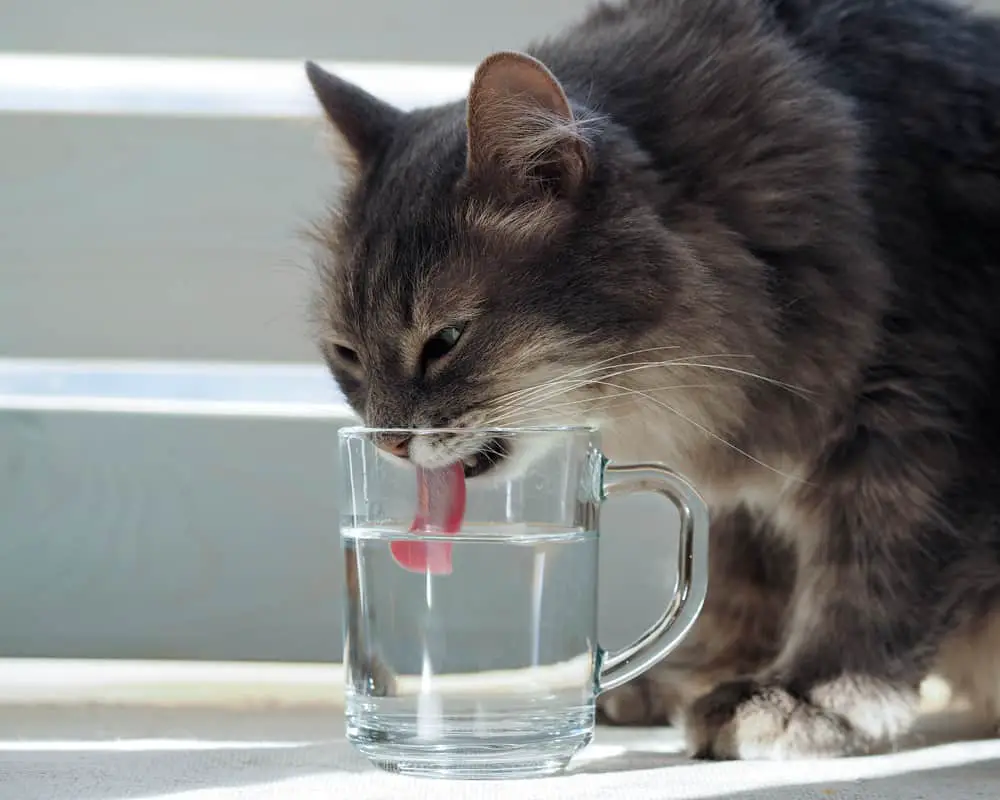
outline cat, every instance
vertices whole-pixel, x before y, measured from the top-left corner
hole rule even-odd
[[[319,288],[314,309],[321,353],[352,407],[369,426],[461,428],[529,424],[599,424],[611,458],[664,461],[693,480],[712,509],[710,589],[704,612],[687,642],[647,677],[606,697],[602,712],[613,721],[676,722],[697,757],[781,759],[865,754],[893,746],[914,724],[920,681],[936,669],[994,719],[1000,719],[1000,224],[1000,23],[941,0],[625,0],[596,6],[577,26],[526,51],[493,53],[479,64],[464,101],[404,113],[311,63],[307,77],[341,142],[349,179],[332,212],[317,224]],[[420,464],[465,459],[470,477],[516,463],[520,453],[445,435],[433,446],[392,442],[393,451]]]

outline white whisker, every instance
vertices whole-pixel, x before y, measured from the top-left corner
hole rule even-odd
[[[679,348],[679,346],[657,346],[628,351],[617,355],[602,359],[582,367],[574,369],[560,376],[559,379],[569,378],[598,368],[602,365],[627,358],[634,355],[639,355],[650,352],[665,350],[674,350]],[[508,397],[520,395],[537,387],[527,387],[529,388],[514,391],[496,398],[497,402],[507,399]]]
[[[741,455],[756,464],[786,479],[801,483],[807,482],[798,477],[784,472],[764,462],[715,433],[705,426],[689,417],[668,404],[641,391],[635,390],[635,394],[676,415],[689,423],[710,437]],[[607,384],[610,386],[621,389],[628,388],[615,384]]]
[[[576,400],[546,405],[532,404],[513,410],[503,414],[490,417],[490,426],[502,423],[512,425],[510,421],[527,415],[540,416],[558,410],[590,404],[614,405],[608,402],[635,394],[635,390],[629,389],[611,394],[597,395]],[[675,384],[666,386],[649,388],[643,391],[651,392],[692,389],[711,389],[716,387],[710,384]]]
[[[740,375],[767,383],[784,389],[804,399],[808,399],[812,393],[805,389],[761,374],[724,365],[702,363],[691,359],[722,358],[740,358],[751,357],[744,354],[721,353],[682,357],[668,360],[632,363],[624,365],[612,365],[609,361],[620,361],[623,356],[603,360],[594,364],[568,371],[562,375],[537,385],[503,395],[497,398],[498,404],[507,399],[512,407],[530,399],[537,399],[549,392],[564,388],[570,389],[590,383],[594,377],[604,380],[633,372],[660,367],[690,367]],[[642,351],[632,351],[631,356]]]

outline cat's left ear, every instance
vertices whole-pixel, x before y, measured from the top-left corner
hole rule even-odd
[[[468,170],[473,177],[496,177],[511,183],[514,190],[547,191],[569,196],[581,187],[589,175],[592,153],[561,84],[544,64],[529,55],[512,52],[500,52],[487,57],[477,68],[467,101],[468,147]]]
[[[326,71],[313,62],[306,62],[305,68],[310,84],[326,115],[343,138],[357,161],[363,163],[373,157],[389,139],[403,115],[402,111],[379,99],[357,86]]]

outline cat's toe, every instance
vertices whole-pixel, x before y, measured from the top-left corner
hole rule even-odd
[[[669,725],[676,710],[676,698],[669,685],[652,677],[642,676],[622,686],[605,693],[598,698],[598,709],[601,721],[609,724],[627,726],[640,726]]]
[[[857,755],[870,752],[874,742],[854,727],[845,717],[795,696],[780,685],[759,683],[750,679],[724,683],[695,702],[685,715],[684,724],[689,752],[693,757],[715,759],[762,759],[779,760]]]

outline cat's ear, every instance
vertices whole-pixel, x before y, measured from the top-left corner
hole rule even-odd
[[[477,68],[467,101],[468,149],[468,169],[471,175],[485,177],[497,176],[512,182],[517,189],[554,191],[561,194],[571,194],[581,187],[588,176],[591,158],[590,146],[582,134],[566,94],[559,82],[546,66],[531,56],[513,52],[500,52],[487,57]]]
[[[399,109],[375,97],[359,87],[332,74],[310,61],[305,66],[307,76],[314,92],[327,117],[343,138],[358,162],[363,163],[374,155],[389,138],[403,114]]]

